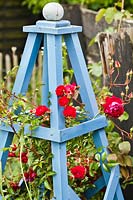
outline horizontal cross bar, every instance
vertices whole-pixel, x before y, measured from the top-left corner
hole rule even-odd
[[[88,200],[89,199],[102,189],[102,188],[106,186],[103,176],[102,175],[99,179],[94,182],[95,187],[94,188],[90,188],[85,192],[85,196]]]
[[[73,25],[67,27],[63,27],[55,28],[47,27],[32,25],[28,26],[24,26],[23,28],[23,32],[38,33],[52,34],[57,35],[64,34],[75,33],[80,32],[82,31],[82,27],[80,26],[73,26],[75,25],[71,26]]]
[[[59,130],[57,129],[44,127],[40,126],[38,127],[34,130],[30,130],[30,124],[27,124],[25,127],[25,135],[27,135],[38,138],[43,139],[49,140],[55,142],[61,143],[69,140],[76,137],[86,134],[90,132],[104,128],[107,124],[106,118],[103,116],[98,116],[97,118],[87,121],[83,122],[80,124],[73,127],[71,127]],[[12,128],[3,123],[0,127],[0,130],[3,130],[9,132],[14,132]],[[12,125],[17,133],[21,127],[17,124]]]

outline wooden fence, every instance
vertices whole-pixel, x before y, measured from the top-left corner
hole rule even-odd
[[[5,79],[4,77],[10,72],[13,67],[18,66],[19,68],[19,64],[20,58],[18,54],[17,56],[17,49],[16,47],[12,47],[11,50],[11,54],[5,54],[1,52],[0,53],[0,81],[6,81],[6,84],[7,89],[10,90],[11,90],[12,87],[14,82],[14,78],[10,77],[12,76],[7,76],[6,80]],[[35,90],[36,91],[41,87],[42,73],[42,69],[43,55],[41,50],[40,49],[38,56],[32,75],[29,87],[31,92],[30,91],[30,96],[32,91],[32,93],[34,93],[35,94]],[[37,93],[34,96],[35,103],[37,100]]]
[[[38,17],[37,15],[33,15],[25,6],[22,6],[22,0],[7,0],[9,1],[0,0],[0,51],[1,51],[5,53],[9,53],[10,48],[14,45],[15,46],[17,46],[17,51],[20,55],[21,54],[23,49],[26,37],[27,34],[22,32],[22,27],[25,26],[23,25],[34,24]]]

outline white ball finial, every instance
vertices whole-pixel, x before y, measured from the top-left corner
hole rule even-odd
[[[64,10],[62,6],[58,3],[54,2],[53,2],[46,4],[44,7],[42,12],[45,19],[47,20],[56,21],[60,20],[63,16],[64,14]]]

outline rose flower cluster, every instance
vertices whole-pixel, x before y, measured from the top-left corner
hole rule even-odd
[[[27,149],[24,151],[20,153],[19,147],[15,144],[13,144],[9,147],[11,147],[11,149],[8,154],[8,157],[11,158],[15,158],[16,160],[17,162],[17,160],[21,161],[24,167],[28,167],[26,165],[28,162],[28,153]],[[37,174],[32,168],[31,166],[28,170],[29,171],[24,171],[24,177],[26,182],[33,182],[37,176]],[[11,180],[10,185],[14,192],[15,191],[16,191],[20,189],[19,182],[16,182],[12,181]]]
[[[50,117],[50,110],[47,106],[43,105],[40,105],[35,108],[31,110],[30,109],[30,113],[34,115],[35,117],[39,117],[40,121],[40,125],[45,127],[49,127]]]
[[[63,85],[59,85],[56,89],[56,91],[55,91],[57,96],[59,97],[58,102],[60,106],[64,107],[63,113],[64,117],[69,118],[67,117],[72,118],[76,118],[76,108],[73,106],[72,101],[72,100],[76,98],[78,94],[78,87],[79,89],[78,85],[77,87],[75,83],[71,84]]]

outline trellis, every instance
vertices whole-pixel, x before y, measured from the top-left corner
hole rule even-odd
[[[13,93],[25,95],[27,91],[36,58],[42,41],[44,44],[44,55],[42,79],[43,84],[42,91],[42,104],[47,105],[47,98],[50,91],[51,95],[51,105],[50,128],[38,127],[34,133],[33,137],[39,138],[51,141],[52,152],[53,156],[52,161],[52,169],[57,173],[53,177],[53,185],[54,195],[53,200],[80,200],[78,196],[68,184],[68,180],[66,160],[66,142],[71,139],[94,131],[93,137],[96,148],[103,147],[103,151],[108,153],[107,150],[108,143],[104,129],[107,124],[105,116],[100,116],[94,117],[98,114],[98,109],[94,93],[92,88],[85,61],[80,44],[77,33],[82,31],[82,27],[71,25],[69,21],[64,20],[58,21],[48,21],[42,20],[35,23],[37,25],[25,26],[23,30],[29,33],[21,60],[20,65],[13,89]],[[77,84],[80,85],[80,93],[82,101],[85,103],[86,110],[89,111],[89,116],[91,118],[73,127],[65,128],[65,124],[62,115],[62,110],[58,105],[58,101],[55,90],[58,85],[63,84],[62,54],[62,36],[64,39],[70,60],[74,73]],[[111,173],[106,172],[101,166],[102,176],[94,184],[97,186],[93,189],[88,189],[85,194],[86,198],[89,199],[96,193],[106,186],[106,191],[104,196],[104,200],[124,200],[119,181],[119,166],[112,168]],[[0,131],[0,148],[8,147],[12,143],[13,133],[11,128],[1,124]],[[2,169],[4,170],[6,163],[8,152],[0,152],[0,156],[2,163]],[[25,130],[26,133],[29,132]]]

